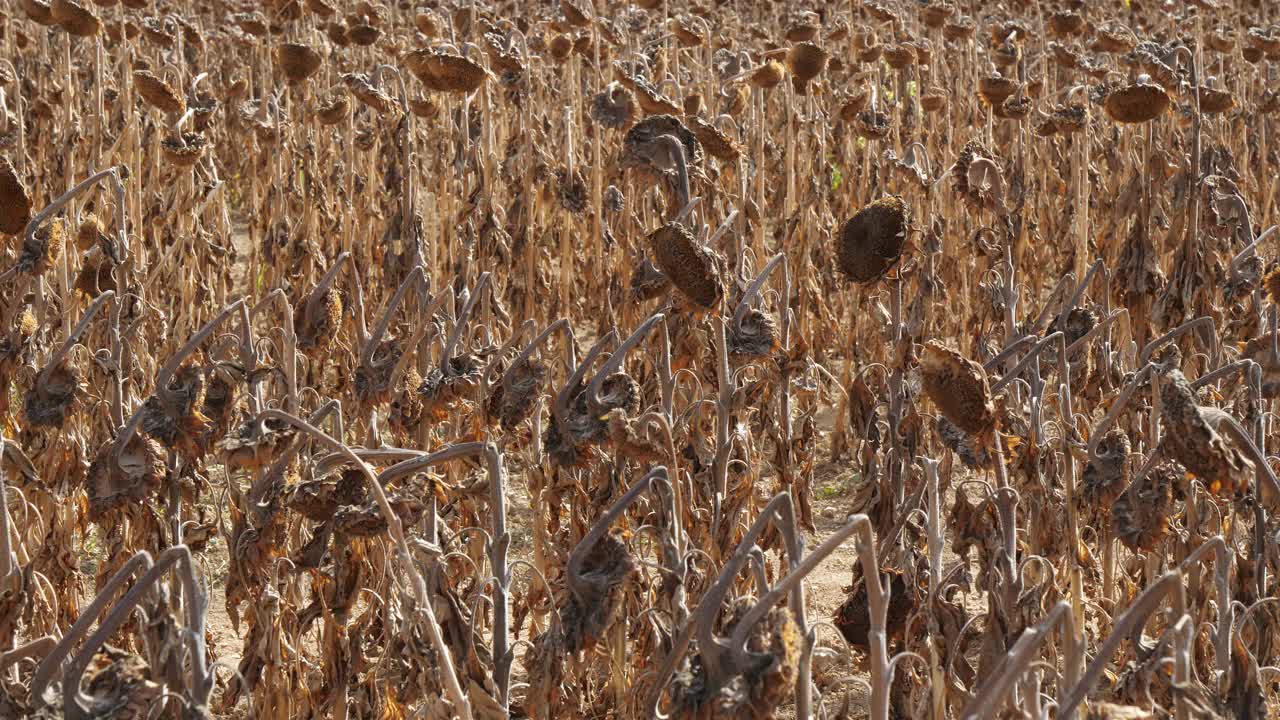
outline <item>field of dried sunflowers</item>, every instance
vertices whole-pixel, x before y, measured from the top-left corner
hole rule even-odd
[[[1280,709],[1280,493],[1274,401],[1280,394],[1278,155],[1280,4],[1266,0],[631,0],[264,0],[14,0],[0,23],[0,718],[1027,718],[1266,718]]]

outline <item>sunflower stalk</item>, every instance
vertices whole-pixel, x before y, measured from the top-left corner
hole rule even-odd
[[[0,580],[8,579],[14,571],[17,560],[12,548],[12,521],[9,514],[8,504],[7,481],[5,475],[5,458],[10,441],[5,438],[2,430],[0,430]]]
[[[734,377],[729,368],[727,342],[724,324],[720,322],[714,322],[714,340],[717,362],[716,439],[712,473],[715,480],[713,503],[713,520],[711,528],[711,536],[719,536],[721,526],[729,521],[724,514],[724,504],[727,498],[728,486],[729,457],[732,450],[730,431],[732,420],[732,407],[734,388]]]
[[[176,545],[162,552],[151,566],[147,556],[147,570],[108,613],[97,630],[71,660],[64,676],[63,685],[63,707],[68,720],[87,720],[95,715],[91,710],[92,702],[81,694],[80,679],[95,654],[117,629],[131,617],[133,611],[155,584],[171,570],[176,569],[181,580],[187,615],[186,635],[191,643],[190,653],[191,679],[182,699],[187,706],[202,710],[206,709],[213,686],[213,675],[208,669],[205,645],[205,618],[209,599],[197,583],[191,552],[185,545]]]
[[[511,574],[508,555],[511,539],[507,524],[505,475],[501,453],[490,443],[468,442],[451,445],[439,451],[399,462],[378,475],[374,484],[380,488],[398,478],[424,470],[430,467],[463,458],[476,457],[484,462],[490,494],[489,498],[492,520],[489,547],[489,559],[494,581],[493,631],[494,682],[498,695],[497,700],[504,709],[509,706],[510,677],[511,667],[514,656],[509,645],[509,597]],[[391,512],[389,504],[383,512]]]
[[[995,671],[966,705],[959,716],[964,720],[986,720],[997,717],[1015,683],[1026,671],[1035,653],[1047,641],[1055,627],[1061,625],[1060,633],[1066,645],[1063,682],[1068,686],[1074,686],[1078,681],[1082,671],[1084,656],[1082,640],[1078,634],[1074,611],[1070,602],[1058,601],[1039,624],[1025,630],[1007,653]],[[1065,720],[1073,720],[1076,716],[1072,709],[1057,715]]]
[[[935,603],[939,593],[942,579],[942,555],[945,544],[943,535],[939,484],[938,461],[924,456],[917,458],[925,472],[925,479],[927,490],[927,544],[929,560],[928,611],[927,621],[931,638],[936,636],[938,625],[935,608]],[[932,640],[929,645],[931,716],[934,720],[946,720],[946,689],[944,672],[941,661],[938,640]]]
[[[31,697],[46,703],[45,691],[49,684],[62,672],[62,663],[73,647],[97,620],[113,597],[135,573],[148,571],[155,565],[152,556],[144,551],[134,555],[119,568],[80,614],[72,628],[65,633],[54,648],[45,655],[35,670],[29,686]]]
[[[425,623],[429,639],[439,659],[439,670],[448,697],[456,714],[464,720],[473,718],[470,703],[459,682],[454,662],[429,598],[425,581],[415,564],[404,534],[400,519],[391,507],[378,476],[351,448],[329,436],[309,423],[284,411],[269,409],[263,412],[264,419],[273,419],[285,422],[306,433],[336,452],[342,453],[362,472],[377,503],[398,551],[399,559],[414,595],[416,608]],[[459,450],[445,450],[452,453],[447,458],[455,457]]]
[[[450,374],[450,363],[458,344],[466,333],[476,304],[483,293],[489,287],[490,276],[489,272],[482,272],[466,302],[462,310],[457,315],[442,352],[439,364],[442,372]]]

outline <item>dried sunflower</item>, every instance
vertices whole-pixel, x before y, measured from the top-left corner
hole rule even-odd
[[[208,145],[206,138],[200,133],[189,132],[163,140],[161,144],[165,159],[172,164],[179,167],[192,167],[203,157]]]
[[[176,115],[182,114],[186,108],[186,101],[170,85],[149,71],[139,70],[133,72],[132,77],[135,88],[145,101],[153,107],[167,114]]]
[[[322,478],[301,482],[291,486],[286,497],[286,506],[315,522],[324,522],[329,520],[344,506],[364,505],[367,501],[367,482],[361,470],[349,468],[337,474]]]
[[[206,390],[206,380],[203,368],[194,363],[187,363],[178,369],[164,388],[157,387],[154,394],[144,403],[141,428],[144,432],[167,447],[178,450],[191,462],[199,458],[208,450],[206,443],[209,419],[202,414]]]
[[[553,421],[544,432],[543,443],[547,453],[558,463],[564,466],[578,466],[589,458],[583,450],[608,439],[608,429],[605,419],[614,409],[623,409],[629,416],[639,409],[639,384],[626,373],[616,372],[603,379],[600,390],[600,397],[596,400],[592,399],[586,385],[582,384],[572,389],[562,422],[553,415]]]
[[[841,229],[837,251],[837,265],[846,276],[855,282],[862,283],[874,282],[883,278],[895,267],[901,258],[906,239],[908,207],[900,197],[892,196],[875,201],[855,214]]]
[[[722,257],[712,249],[699,243],[688,230],[678,223],[669,223],[649,235],[649,243],[654,263],[664,276],[670,279],[673,285],[693,301],[704,308],[715,308],[724,294],[724,286],[721,274]]]
[[[626,127],[633,121],[636,113],[636,100],[632,92],[616,81],[611,83],[593,98],[590,114],[593,119],[609,129],[620,129]]]
[[[792,695],[797,677],[801,643],[801,634],[789,609],[779,607],[773,609],[750,630],[746,645],[754,666],[719,689],[708,688],[706,673],[699,655],[688,661],[687,668],[676,675],[671,686],[672,717],[681,720],[703,720],[736,718],[742,720],[767,720],[774,717],[778,706]],[[740,600],[731,607],[726,625],[730,632],[751,605],[748,600]]]
[[[632,126],[625,135],[620,164],[622,170],[635,169],[643,170],[673,186],[678,182],[678,168],[654,163],[653,150],[663,136],[675,137],[683,148],[686,171],[690,176],[696,175],[695,168],[700,167],[703,161],[703,149],[696,135],[679,119],[671,115],[652,115]]]
[[[1163,373],[1161,379],[1162,416],[1166,425],[1166,431],[1162,438],[1162,448],[1189,471],[1197,476],[1213,494],[1228,496],[1237,495],[1248,491],[1253,477],[1253,464],[1223,438],[1205,416],[1188,381],[1178,369],[1171,369]]]
[[[390,111],[392,107],[392,99],[380,88],[374,85],[366,75],[355,73],[349,73],[342,76],[344,82],[353,95],[363,103],[379,114],[384,114]]]
[[[378,503],[373,502],[358,506],[343,507],[335,512],[332,518],[335,533],[341,536],[358,537],[369,537],[385,533],[388,528],[387,521]],[[392,510],[404,526],[411,527],[418,522],[426,508],[424,501],[410,492],[394,492],[388,494],[388,502]]]
[[[488,78],[489,74],[480,64],[461,56],[434,50],[419,50],[405,56],[405,66],[430,89],[438,91],[465,93],[475,92]]]
[[[1166,461],[1159,464],[1144,477],[1134,482],[1119,496],[1111,507],[1113,533],[1132,552],[1153,551],[1169,533],[1171,515],[1173,508],[1173,488],[1183,482],[1184,468],[1175,462]]]
[[[373,46],[382,37],[382,31],[378,28],[374,26],[366,24],[357,24],[355,25],[349,25],[346,32],[346,37],[351,43],[363,47]]]
[[[561,610],[562,629],[565,648],[570,652],[589,650],[595,645],[612,622],[621,600],[623,584],[636,573],[636,566],[622,541],[612,535],[606,535],[586,554],[582,569],[582,574],[573,585],[573,589]]]
[[[1091,458],[1082,475],[1079,495],[1077,499],[1080,508],[1091,516],[1105,512],[1111,507],[1129,484],[1128,458],[1131,448],[1129,436],[1119,429],[1112,429],[1098,441],[1096,457]]]
[[[752,72],[749,77],[750,84],[756,87],[764,89],[771,89],[780,83],[787,74],[782,64],[775,60],[769,60]]]
[[[936,421],[936,431],[944,446],[956,454],[964,465],[971,469],[991,468],[992,456],[988,447],[978,445],[973,438],[965,433],[948,420],[945,416],[939,416]]]
[[[419,386],[416,391],[426,410],[430,412],[438,419],[444,419],[457,402],[473,398],[479,385],[482,368],[475,358],[470,356],[458,356],[450,359],[446,369],[433,368]]]
[[[25,238],[17,262],[17,270],[22,273],[40,275],[51,269],[64,248],[66,241],[66,224],[63,219],[57,218],[38,228],[35,233]]]
[[[826,50],[810,42],[798,42],[792,47],[787,56],[787,62],[794,88],[799,95],[807,95],[807,87],[809,83],[826,69],[830,55]]]
[[[851,585],[844,587],[845,599],[834,612],[833,622],[844,638],[854,648],[870,649],[870,610],[865,580],[859,573]],[[889,606],[887,612],[885,632],[888,642],[902,641],[909,619],[916,609],[916,598],[909,579],[902,571],[892,568],[885,568],[881,574],[888,589]]]
[[[297,346],[300,350],[323,349],[330,347],[336,341],[343,310],[341,295],[337,290],[330,287],[317,289],[295,308],[294,324],[297,335]]]
[[[935,341],[930,341],[925,344],[920,364],[925,392],[948,420],[965,433],[978,439],[980,445],[985,448],[995,429],[996,418],[985,371],[981,365],[965,357],[958,352]]]
[[[994,108],[998,108],[1019,89],[1019,84],[1015,80],[996,74],[984,77],[980,82],[979,87],[980,95],[986,103]]]
[[[265,467],[275,460],[283,450],[287,448],[297,431],[293,426],[273,420],[263,422],[251,417],[239,426],[235,433],[223,438],[218,444],[218,448],[223,454],[223,460],[230,472],[239,469],[251,470]]]
[[[636,264],[631,273],[630,288],[631,297],[637,301],[645,301],[661,296],[671,287],[671,281],[652,262],[647,256],[643,256]]]
[[[502,382],[493,389],[486,404],[486,413],[489,418],[499,420],[503,429],[511,431],[531,415],[548,371],[545,365],[525,359],[519,366],[510,369],[504,374]]]
[[[44,427],[61,428],[69,417],[75,410],[82,391],[79,371],[65,358],[57,365],[43,369],[37,375],[35,381],[26,393],[24,401],[24,411],[27,424],[34,428]]]
[[[52,0],[50,4],[51,13],[54,21],[70,34],[77,37],[91,37],[98,34],[102,29],[102,23],[100,19],[81,4],[72,0]]]
[[[113,272],[116,265],[100,245],[92,245],[82,257],[80,269],[77,274],[74,284],[75,288],[89,297],[96,297],[106,290],[116,290],[115,278]]]
[[[305,44],[297,43],[282,43],[276,47],[276,63],[280,68],[289,82],[293,84],[301,84],[311,77],[319,70],[322,63],[322,58],[318,52]]]
[[[1104,107],[1109,117],[1116,122],[1133,124],[1148,122],[1158,117],[1166,111],[1171,103],[1170,99],[1164,89],[1147,79],[1140,78],[1137,82],[1113,91],[1106,96]]]
[[[109,440],[100,447],[91,461],[86,478],[86,489],[90,518],[95,520],[104,517],[108,512],[129,503],[142,503],[163,488],[167,473],[166,455],[163,447],[156,441],[143,435],[136,433],[117,451],[115,439]]]
[[[740,147],[736,141],[716,127],[696,116],[688,117],[689,127],[710,156],[726,162],[734,162],[741,156],[742,152]]]
[[[754,358],[768,358],[778,349],[779,333],[777,325],[772,316],[758,309],[754,308],[745,312],[739,321],[730,326],[727,339],[730,355]]]

